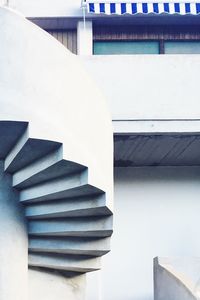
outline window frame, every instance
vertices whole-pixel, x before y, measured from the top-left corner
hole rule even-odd
[[[137,41],[135,42],[142,41],[157,41],[159,44],[159,54],[165,54],[165,42],[171,41],[174,42],[185,42],[183,41],[189,42],[200,41],[200,31],[199,26],[194,25],[190,26],[159,26],[138,26],[123,26],[116,25],[112,26],[94,26],[93,31],[93,55],[94,53],[94,43],[98,41],[98,42],[103,41],[101,42],[112,41]]]

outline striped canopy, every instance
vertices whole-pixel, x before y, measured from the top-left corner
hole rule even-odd
[[[114,14],[121,15],[128,14],[132,14],[132,15],[141,13],[144,14],[148,14],[152,13],[156,14],[160,14],[164,13],[169,14],[177,14],[184,15],[189,14],[196,15],[200,14],[200,2],[171,2],[173,1],[167,2],[126,2],[113,2],[115,1],[110,2],[104,1],[106,2],[98,1],[89,1],[85,0],[84,3],[86,5],[88,13],[97,14],[109,14],[107,15]]]

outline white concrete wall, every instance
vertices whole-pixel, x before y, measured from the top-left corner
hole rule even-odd
[[[112,129],[111,118],[105,101],[101,94],[82,66],[78,57],[72,54],[54,38],[24,18],[8,10],[0,8],[0,41],[2,46],[0,50],[0,95],[0,108],[0,120],[10,120],[29,121],[30,125],[30,137],[38,138],[56,141],[60,142],[64,144],[64,158],[85,165],[89,168],[89,183],[95,185],[106,192],[108,192],[108,205],[112,207],[112,182],[113,164]]]
[[[129,55],[125,56],[121,55],[105,56],[90,56],[82,58],[87,68],[103,92],[109,104],[113,119],[117,120],[144,119],[190,119],[200,118],[200,109],[199,94],[197,90],[200,73],[200,55]]]
[[[55,17],[76,16],[82,16],[82,10],[80,9],[81,5],[81,0],[48,0],[9,0],[9,7],[13,8],[21,12],[22,13],[27,17]],[[1,0],[1,2],[5,2],[7,0]]]
[[[0,159],[0,300],[27,300],[28,270],[28,244],[26,223],[24,215],[24,210],[19,201],[19,195],[17,191],[12,189],[12,177],[8,174],[4,174],[4,162]]]
[[[176,257],[164,258],[156,257],[154,260],[154,299],[157,300],[191,300],[195,300],[199,299],[200,291],[200,257]]]
[[[90,21],[79,21],[77,27],[77,51],[78,55],[92,55],[93,47],[93,31],[92,22]]]
[[[51,300],[85,300],[85,275],[76,276],[76,277],[67,278],[61,275],[55,273],[51,273],[47,271],[40,271],[29,269],[29,300],[42,300],[46,299]]]
[[[88,300],[153,300],[153,258],[157,256],[165,257],[184,256],[199,256],[200,250],[200,242],[199,238],[200,230],[200,217],[199,219],[200,205],[199,197],[200,193],[200,168],[181,167],[179,168],[168,167],[164,168],[122,168],[116,169],[115,176],[115,204],[114,233],[112,241],[112,251],[103,260],[102,278],[102,283],[96,273],[90,275],[91,289],[88,295]],[[96,287],[91,295],[93,286]],[[99,289],[101,295],[98,296]]]

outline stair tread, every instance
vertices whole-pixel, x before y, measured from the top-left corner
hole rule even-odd
[[[72,175],[85,170],[87,168],[86,167],[77,163],[76,163],[62,159],[57,162],[30,176],[23,180],[23,177],[21,180],[16,177],[18,176],[19,178],[19,174],[14,174],[14,182],[13,186],[20,190],[28,188],[32,186],[46,182],[51,180],[69,175]],[[29,174],[31,174],[31,171],[29,171]],[[23,169],[20,171],[23,172]],[[32,166],[31,164],[30,169]]]
[[[54,254],[46,254],[34,253],[30,253],[28,259],[29,266],[34,266],[47,268],[59,270],[65,270],[70,271],[81,272],[83,273],[92,271],[97,270],[100,268],[100,262],[99,258],[95,258],[88,256],[67,255],[61,254],[58,255]]]
[[[59,200],[42,202],[28,205],[26,206],[25,211],[26,216],[31,219],[51,218],[68,217],[90,216],[101,215],[108,215],[112,213],[106,206],[105,194],[91,197],[78,197],[76,198]]]
[[[113,220],[112,216],[103,216],[99,217],[95,217],[75,218],[70,218],[42,220],[29,220],[29,226],[28,230],[30,235],[51,236],[89,236],[104,237],[112,235],[112,224]]]
[[[20,201],[24,203],[31,203],[38,202],[49,201],[59,199],[73,198],[81,196],[86,196],[99,195],[103,193],[103,191],[97,188],[86,183],[79,186],[75,186],[64,190],[62,191],[44,195],[42,196],[37,196],[27,197],[21,194],[20,195]]]
[[[61,143],[45,140],[31,138],[30,137],[22,148],[17,154],[9,165],[7,169],[8,172],[13,173],[23,168],[29,164],[42,157],[48,154],[54,150],[61,146]]]
[[[34,252],[40,252],[59,253],[72,254],[83,255],[100,256],[104,255],[110,251],[110,239],[108,238],[81,238],[73,237],[57,238],[53,237],[45,238],[46,239],[39,237],[30,237],[29,242],[29,251]]]

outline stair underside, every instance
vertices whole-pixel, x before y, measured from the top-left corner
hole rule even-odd
[[[49,254],[33,253],[35,254],[30,253],[29,256],[29,265],[33,267],[40,267],[52,269],[59,270],[71,271],[81,273],[89,272],[99,270],[100,268],[100,262],[99,258],[90,257],[90,256],[69,255],[57,254],[51,255],[53,254]]]

